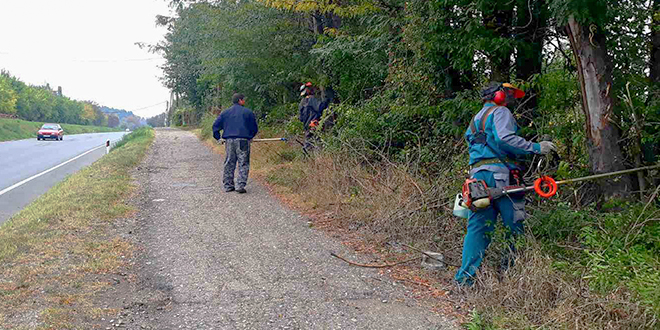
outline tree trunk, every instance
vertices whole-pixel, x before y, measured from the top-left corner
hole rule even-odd
[[[660,0],[654,0],[651,15],[651,50],[649,67],[651,87],[651,94],[647,101],[647,105],[658,101],[660,94]],[[649,162],[655,162],[656,157],[660,152],[660,146],[657,145],[650,142],[645,142],[642,147],[644,151],[646,160]],[[660,107],[658,107],[656,102],[656,118],[660,118]],[[654,185],[660,184],[660,178],[656,178],[654,181]]]
[[[651,32],[651,46],[650,69],[650,79],[652,83],[656,88],[660,83],[660,0],[654,0],[653,5],[652,15]]]
[[[505,39],[510,38],[510,28],[512,24],[513,16],[513,5],[501,6],[496,2],[490,5],[496,7],[491,10],[489,14],[484,16],[483,20],[486,30],[492,31],[494,38],[500,39]],[[491,81],[508,82],[510,77],[512,48],[503,44],[491,51],[488,55],[492,70],[491,77]]]
[[[610,122],[614,103],[611,90],[612,82],[612,69],[611,60],[607,53],[605,36],[596,25],[584,26],[571,17],[566,28],[577,63],[578,76],[581,87],[583,106],[583,111],[585,115],[586,133],[588,147],[591,166],[594,173],[604,173],[624,169],[624,159],[618,143],[620,136],[618,129]],[[610,196],[626,196],[631,186],[631,181],[629,175],[620,178],[601,182],[601,193]]]
[[[530,3],[529,0],[518,0],[517,19],[517,25],[520,26],[517,34],[516,79],[528,81],[533,75],[541,73],[543,62],[543,42],[546,35],[545,30],[547,28],[548,12],[547,5],[545,0],[540,0]],[[518,120],[520,125],[527,126],[536,117],[537,97],[538,91],[532,89],[527,91],[530,99],[526,101],[523,112],[530,114]]]
[[[518,0],[517,21],[517,25],[522,26],[516,31],[517,37],[516,78],[523,80],[528,80],[532,75],[541,73],[542,63],[543,42],[546,35],[545,31],[547,27],[548,11],[545,0],[539,0],[530,5],[528,0]]]

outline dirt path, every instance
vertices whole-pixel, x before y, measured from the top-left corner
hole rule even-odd
[[[351,267],[329,256],[331,250],[358,260],[359,256],[321,232],[310,228],[300,215],[287,209],[267,193],[264,187],[253,180],[248,184],[248,194],[224,193],[221,188],[221,156],[213,153],[190,132],[166,129],[157,131],[156,140],[137,175],[140,186],[140,213],[136,216],[134,234],[140,248],[135,261],[136,278],[130,288],[114,293],[125,297],[121,328],[135,329],[456,329],[452,323],[406,296],[406,289],[375,270]]]

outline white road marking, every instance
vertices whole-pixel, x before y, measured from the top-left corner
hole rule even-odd
[[[60,164],[47,170],[33,176],[29,178],[23,180],[11,186],[0,191],[0,196],[30,181],[48,173],[61,167],[82,157],[92,152],[101,148],[105,147],[105,144],[102,145],[87,151],[79,155]]]

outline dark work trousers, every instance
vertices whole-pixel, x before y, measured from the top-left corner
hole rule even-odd
[[[245,188],[248,179],[250,159],[250,142],[248,139],[240,138],[230,138],[225,140],[226,154],[224,165],[223,185],[225,189],[235,188],[234,181],[234,173],[238,164],[238,172],[237,189]]]
[[[506,237],[510,240],[524,232],[523,221],[525,217],[525,201],[523,197],[514,197],[506,195],[498,199],[494,200],[491,206],[483,210],[476,212],[469,211],[469,218],[467,226],[467,233],[464,240],[462,259],[462,264],[455,277],[456,281],[461,284],[472,285],[478,269],[484,257],[486,249],[490,243],[493,234],[499,213],[507,230]],[[510,184],[509,173],[497,173],[483,170],[473,174],[472,178],[485,181],[488,187],[504,188]],[[508,253],[504,256],[502,265],[505,270],[513,260],[512,253]],[[511,242],[509,252],[515,252],[515,245]]]
[[[316,148],[318,144],[318,139],[315,134],[316,132],[312,129],[307,129],[304,134],[305,140],[304,139],[303,151],[306,155],[307,154]]]

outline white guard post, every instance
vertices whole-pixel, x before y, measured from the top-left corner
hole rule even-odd
[[[107,140],[106,143],[106,154],[108,154],[110,150],[110,140]]]

